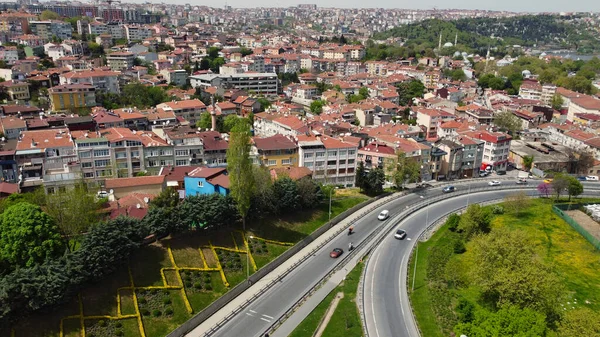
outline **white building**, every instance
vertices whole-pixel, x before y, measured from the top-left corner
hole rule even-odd
[[[338,185],[343,185],[347,187],[353,187],[355,183],[356,165],[358,145],[350,143],[337,139],[323,136],[303,135],[299,135],[297,138],[299,150],[299,166],[308,168],[312,170],[314,180],[325,184]]]
[[[227,75],[217,74],[207,74],[190,76],[190,82],[193,88],[202,87],[207,88],[212,86],[225,89],[238,89],[247,91],[256,94],[260,94],[268,96],[273,96],[277,95],[278,89],[278,81],[277,74],[273,73],[242,73],[240,74],[231,74]]]
[[[149,29],[143,26],[133,25],[125,25],[124,28],[126,37],[129,42],[136,41],[141,41],[152,36],[152,31]]]
[[[111,71],[97,70],[87,70],[64,73],[60,75],[60,84],[89,84],[95,86],[96,90],[114,93],[119,93],[119,83],[118,79],[119,73]]]

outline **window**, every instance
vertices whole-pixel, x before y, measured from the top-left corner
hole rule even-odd
[[[316,167],[323,167],[325,162],[323,161],[317,161],[316,163]]]
[[[127,146],[130,147],[137,146],[141,146],[141,142],[137,141],[131,141],[127,140],[126,143]]]
[[[127,153],[125,152],[117,152],[119,153],[115,153],[115,157],[116,159],[120,159],[127,158]]]
[[[339,165],[345,165],[346,164],[346,160],[339,160]]]
[[[79,155],[80,158],[90,158],[91,156],[91,152],[87,151],[85,152],[80,152]]]
[[[337,156],[337,151],[335,150],[331,150],[333,151],[328,151],[328,156]]]
[[[347,153],[347,151],[345,150],[340,150],[339,153],[340,156],[345,156]]]
[[[284,165],[290,165],[291,163],[291,159],[282,159],[281,164]]]
[[[198,181],[198,187],[201,187],[202,189],[203,185],[203,181]]]
[[[324,151],[322,152],[317,152],[316,155],[317,158],[322,157],[326,156],[325,155],[325,152]]]
[[[122,169],[127,169],[128,166],[126,162],[122,162],[124,163],[119,163],[117,164],[117,168]]]
[[[276,160],[268,160],[267,166],[274,166],[278,163],[277,162]]]
[[[311,158],[313,157],[313,153],[304,153],[304,158]]]
[[[132,151],[131,153],[131,157],[134,158],[139,158],[140,156],[139,151]]]
[[[168,150],[160,150],[160,155],[163,156],[169,156],[173,155],[173,151],[170,149],[166,149]]]
[[[187,160],[176,160],[176,166],[186,166],[188,162]]]
[[[175,156],[188,156],[189,154],[189,150],[185,149],[187,150],[175,150]]]
[[[87,178],[92,178],[94,177],[94,173],[92,172],[86,172],[85,174],[84,172],[84,177]]]
[[[348,150],[348,155],[352,156],[355,155],[356,151],[357,150]]]
[[[335,160],[329,160],[327,163],[327,165],[333,165],[335,166],[337,161]]]
[[[306,162],[305,167],[310,168],[312,169],[313,165],[313,163],[309,163],[311,162],[307,163]]]
[[[82,168],[91,168],[92,166],[92,162],[82,162],[81,164]]]
[[[100,150],[94,150],[94,156],[97,157],[105,157],[109,156],[109,150],[107,149],[104,149]]]
[[[109,165],[110,165],[110,160],[96,160],[95,162],[95,166],[98,167],[105,167]]]
[[[353,159],[348,159],[348,165],[354,164],[355,160]]]

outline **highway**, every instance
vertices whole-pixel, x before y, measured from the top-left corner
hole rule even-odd
[[[369,337],[390,337],[419,336],[418,330],[413,319],[407,290],[411,286],[406,284],[410,255],[418,237],[426,230],[428,226],[447,214],[474,203],[483,203],[499,199],[516,192],[512,190],[503,190],[493,191],[494,187],[490,187],[490,191],[484,192],[479,191],[468,195],[459,195],[453,198],[443,200],[421,209],[399,222],[386,238],[374,249],[368,263],[363,282],[363,306],[366,328]],[[584,183],[586,195],[598,193],[598,184]],[[403,228],[407,233],[407,238],[403,240],[394,239],[393,234],[397,228]],[[540,194],[536,191],[537,182],[532,182],[525,192],[531,196]],[[431,191],[420,192],[426,200],[431,197]],[[503,182],[505,187],[513,182]]]
[[[391,227],[398,223],[401,219],[397,217],[398,213],[409,206],[422,201],[420,195],[413,193],[395,200],[383,206],[379,207],[361,219],[354,225],[355,233],[349,237],[346,232],[341,233],[318,251],[309,259],[300,265],[279,283],[270,289],[241,312],[210,335],[227,337],[234,336],[259,336],[277,319],[320,280],[326,274],[340,263],[341,259],[333,259],[329,257],[329,252],[334,248],[342,248],[347,255],[348,244],[352,241],[355,246],[364,240],[374,231],[382,226]],[[442,195],[441,187],[425,189],[419,192],[429,198]],[[390,217],[385,221],[377,221],[377,215],[384,209],[390,210]],[[471,183],[471,189],[487,187],[487,179]],[[464,191],[468,188],[467,184],[455,184],[457,191]],[[188,336],[199,336],[205,333],[196,329],[188,333]],[[502,184],[510,184],[515,183],[511,181]]]

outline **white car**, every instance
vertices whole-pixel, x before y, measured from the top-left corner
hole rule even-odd
[[[382,220],[380,221],[386,220],[389,216],[389,211],[387,210],[383,210],[378,216],[378,220]]]
[[[489,184],[487,185],[492,186],[497,186],[501,185],[501,182],[499,181],[494,180],[487,183]]]
[[[97,194],[97,198],[100,199],[104,198],[108,198],[109,194],[108,192],[104,191],[98,191]]]
[[[586,179],[588,181],[598,181],[599,179],[599,177],[597,176],[586,176],[585,180]]]

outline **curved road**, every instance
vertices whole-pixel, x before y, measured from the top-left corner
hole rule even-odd
[[[443,200],[415,212],[399,222],[386,238],[382,240],[373,253],[368,263],[363,282],[363,306],[365,322],[369,337],[389,337],[420,336],[412,316],[411,307],[408,297],[407,273],[410,255],[418,237],[426,230],[428,226],[447,214],[473,203],[481,203],[501,199],[510,194],[516,190],[499,190],[473,193],[469,195],[460,195],[453,198]],[[397,228],[403,228],[407,233],[407,239],[401,240],[394,239],[393,234]],[[533,183],[526,190],[527,194],[532,196],[540,194],[536,191],[537,184]],[[592,191],[599,192],[595,187],[600,185],[585,183],[585,187],[589,189],[587,194]],[[429,192],[423,192],[422,194],[427,200]],[[503,185],[509,185],[513,182],[503,182]]]
[[[343,249],[347,255],[348,244],[352,241],[355,246],[362,242],[373,232],[383,226],[391,226],[401,220],[396,215],[409,206],[421,201],[420,195],[412,193],[377,208],[359,220],[354,225],[355,233],[349,237],[345,231],[334,238],[318,251],[309,259],[300,265],[288,275],[279,283],[270,289],[241,312],[226,323],[210,336],[242,336],[246,337],[259,336],[270,327],[273,322],[280,317],[324,276],[341,262],[341,259],[333,259],[329,257],[329,253],[334,248],[338,247]],[[384,209],[390,210],[390,217],[385,221],[377,221],[377,215]],[[438,196],[442,194],[441,187],[427,189],[426,193],[428,197]],[[185,336],[205,336],[205,331],[198,327]],[[470,183],[472,188],[487,186],[487,180]],[[458,181],[456,185],[457,190],[463,191],[467,189],[467,184],[458,185]]]

